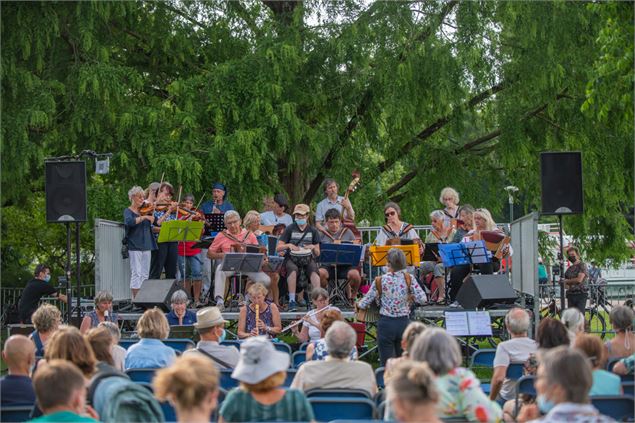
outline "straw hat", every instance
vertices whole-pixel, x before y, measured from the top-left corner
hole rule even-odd
[[[196,316],[198,321],[192,325],[199,329],[217,326],[223,323],[230,323],[223,319],[220,309],[217,307],[206,307],[198,311]]]

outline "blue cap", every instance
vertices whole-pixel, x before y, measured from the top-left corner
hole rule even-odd
[[[223,191],[224,191],[223,199],[225,199],[227,194],[227,189],[225,185],[219,182],[214,182],[212,186],[212,189],[219,189]]]

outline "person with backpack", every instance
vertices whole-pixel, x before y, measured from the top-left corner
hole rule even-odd
[[[367,293],[357,304],[357,308],[365,309],[369,307],[373,301],[379,302],[379,319],[377,323],[377,341],[380,357],[381,366],[385,366],[386,361],[390,358],[402,355],[401,340],[402,334],[410,322],[409,316],[411,303],[425,304],[426,296],[416,280],[406,271],[406,256],[400,249],[393,248],[388,251],[387,257],[389,266],[387,273],[377,277]]]

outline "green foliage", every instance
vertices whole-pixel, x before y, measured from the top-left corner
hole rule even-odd
[[[211,181],[222,180],[229,186],[229,198],[242,212],[259,206],[263,196],[284,190],[294,202],[318,202],[321,183],[327,175],[347,184],[353,169],[362,170],[362,188],[351,198],[360,218],[379,224],[383,200],[400,200],[408,222],[426,222],[428,213],[438,207],[439,190],[449,184],[461,192],[461,202],[491,208],[498,219],[506,219],[503,187],[511,183],[521,188],[522,212],[540,209],[539,151],[581,150],[583,154],[586,214],[565,219],[566,228],[592,257],[622,259],[629,253],[624,242],[629,233],[622,211],[633,202],[633,2],[378,2],[309,0],[305,2],[214,1],[2,3],[2,144],[3,270],[8,266],[7,256],[28,264],[40,259],[56,260],[57,248],[64,243],[61,228],[43,224],[43,178],[43,158],[78,153],[85,149],[114,152],[110,175],[91,177],[89,215],[119,221],[128,188],[162,178],[208,199]],[[42,257],[38,246],[19,238],[19,209],[27,205],[51,257]],[[92,251],[91,224],[85,224],[87,251]]]

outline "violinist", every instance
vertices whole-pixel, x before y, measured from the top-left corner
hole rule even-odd
[[[467,234],[467,233],[473,229],[473,218],[474,208],[469,204],[465,204],[459,208],[459,219],[455,233],[451,243],[460,243]]]
[[[150,268],[150,279],[160,279],[161,274],[165,269],[165,276],[168,280],[176,278],[176,274],[178,253],[178,242],[163,242],[158,244],[158,249],[153,250]],[[163,182],[159,188],[153,214],[155,219],[153,229],[154,236],[157,240],[161,226],[164,222],[176,219],[176,212],[178,204],[172,200],[174,193],[172,185],[167,182]]]
[[[150,269],[151,255],[151,251],[158,249],[156,240],[152,233],[152,224],[154,221],[154,215],[140,215],[140,209],[145,199],[144,190],[138,186],[134,186],[129,190],[128,196],[132,204],[123,211],[129,255],[130,267],[131,271],[130,284],[133,299],[139,290],[143,281],[148,279]]]
[[[212,186],[212,200],[204,202],[201,206],[201,210],[204,214],[219,213],[224,213],[230,210],[234,210],[233,206],[230,202],[226,200],[227,194],[227,187],[223,184],[219,182],[215,182]]]
[[[193,241],[179,242],[178,251],[178,265],[185,292],[194,297],[194,306],[197,308],[201,306],[200,300],[202,287],[202,262],[200,257],[201,249],[191,247],[197,242]],[[180,220],[200,220],[201,216],[194,210],[195,197],[191,194],[186,194],[184,198],[178,214]],[[181,215],[181,211],[186,212]]]
[[[241,227],[241,219],[239,213],[231,209],[224,214],[224,222],[227,229],[219,232],[210,246],[207,253],[208,258],[222,261],[226,253],[229,253],[236,244],[240,244],[259,245],[254,234]],[[236,272],[222,272],[222,264],[218,264],[215,275],[214,286],[214,296],[217,306],[221,311],[224,310],[224,302],[226,282],[226,278],[233,276]],[[246,272],[242,274],[247,276],[253,282],[258,282],[263,283],[266,287],[270,285],[271,279],[262,271],[260,272]]]
[[[354,221],[355,217],[355,213],[349,199],[338,195],[339,186],[335,180],[331,178],[327,178],[324,182],[323,186],[325,198],[317,204],[315,217],[316,221],[316,227],[320,230],[324,229],[325,214],[328,210],[333,208],[337,209],[343,219],[349,219]]]

